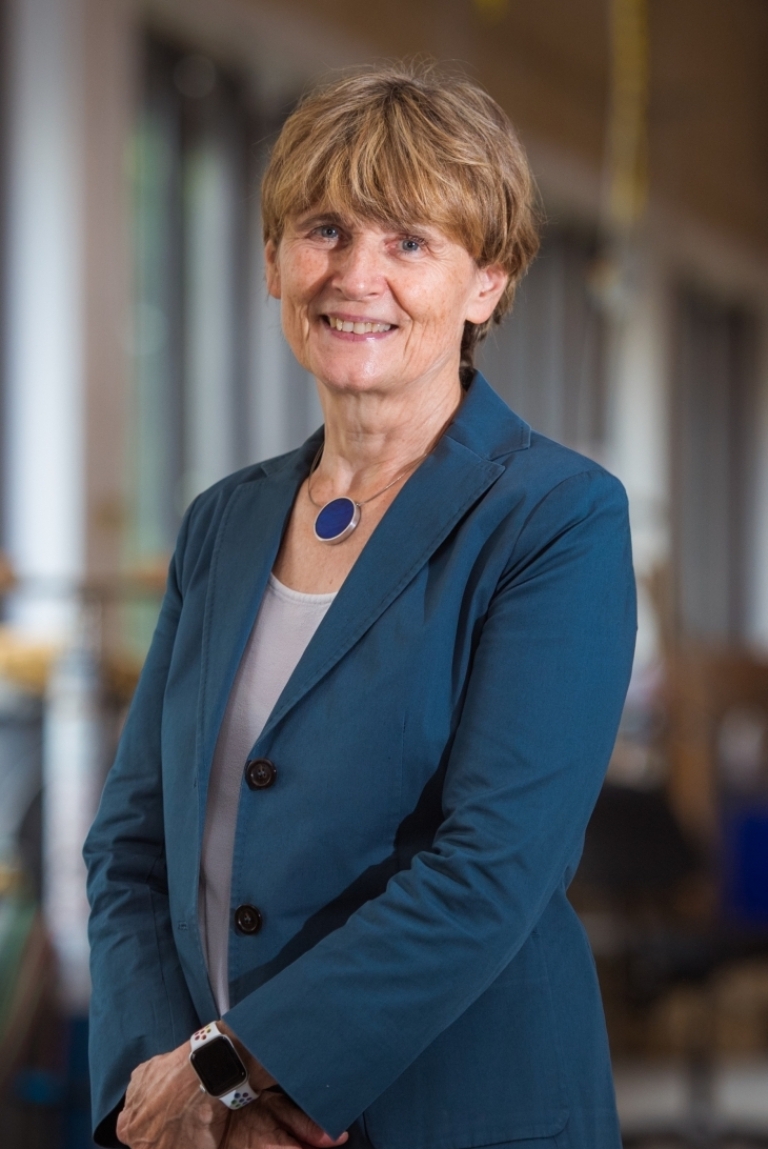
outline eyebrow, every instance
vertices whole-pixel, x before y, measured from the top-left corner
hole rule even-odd
[[[302,229],[316,226],[323,223],[350,229],[358,222],[364,222],[354,218],[344,217],[340,213],[330,210],[326,212],[320,211],[304,216],[300,215],[294,219],[294,226]],[[405,234],[429,234],[434,237],[437,230],[432,224],[416,222],[407,224],[394,220],[389,221],[379,221],[380,226],[385,230]]]
[[[297,226],[302,228],[319,224],[320,223],[325,223],[342,226],[349,226],[349,221],[345,220],[337,213],[330,211],[328,212],[316,212],[310,215],[300,216],[294,221]]]

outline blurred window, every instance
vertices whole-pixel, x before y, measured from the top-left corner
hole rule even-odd
[[[257,124],[242,87],[204,55],[186,52],[148,37],[145,46],[140,99],[132,143],[131,176],[134,303],[132,333],[134,376],[132,415],[127,432],[131,514],[125,538],[125,565],[133,571],[165,567],[184,510],[196,493],[247,461],[247,386],[248,234],[255,179]],[[124,639],[140,653],[147,647],[157,612],[155,603],[128,607]]]
[[[142,95],[133,144],[135,398],[131,450],[134,498],[133,537],[128,541],[133,558],[139,561],[171,550],[182,512],[196,493],[248,459],[242,417],[246,394],[245,365],[247,290],[247,236],[257,131],[242,91],[205,56],[183,53],[150,39],[146,44]]]
[[[551,230],[545,235],[540,254],[519,289],[512,314],[500,327],[490,333],[478,357],[478,364],[504,399],[538,431],[586,453],[599,456],[604,441],[606,414],[605,360],[606,326],[604,315],[590,289],[589,279],[595,255],[595,245],[589,237],[578,232]]]
[[[7,204],[9,173],[9,123],[10,69],[5,67],[0,82],[0,220],[7,221]],[[0,342],[4,348],[6,343],[7,303],[7,225],[0,228]],[[7,527],[6,510],[6,431],[0,434],[0,562],[2,558],[2,550],[7,544],[6,531]],[[8,6],[5,0],[0,0],[0,59],[6,61],[8,57]],[[6,428],[7,352],[0,362],[0,428]],[[4,611],[4,604],[0,599],[0,612]],[[2,573],[0,569],[0,585],[2,582]]]
[[[677,360],[673,391],[674,401],[672,452],[678,611],[682,637],[718,642],[738,642],[746,637],[749,561],[749,521],[751,512],[754,448],[751,436],[756,425],[755,353],[756,323],[751,313],[744,308],[727,304],[698,290],[682,288],[678,297]]]
[[[269,143],[280,120],[267,122],[246,80],[228,72],[206,55],[147,37],[130,169],[133,203],[134,320],[133,325],[134,397],[131,425],[127,432],[132,514],[125,541],[125,567],[155,569],[167,562],[184,511],[196,494],[235,469],[295,447],[323,420],[312,382],[293,357],[282,336],[278,303],[268,298],[265,288],[258,186]],[[153,607],[127,609],[124,640],[141,654],[149,641],[157,610]]]

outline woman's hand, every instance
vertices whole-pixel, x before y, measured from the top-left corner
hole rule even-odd
[[[328,1135],[283,1093],[267,1091],[258,1101],[233,1114],[221,1149],[326,1149],[342,1145],[348,1140],[348,1133],[343,1133],[336,1141]]]
[[[242,1045],[230,1028],[220,1021],[219,1030],[232,1038],[248,1070],[249,1080],[254,1089],[265,1090],[259,1101],[233,1113],[217,1099],[204,1092],[189,1060],[189,1045],[185,1043],[172,1052],[154,1057],[138,1066],[131,1076],[124,1107],[118,1118],[116,1130],[119,1139],[132,1149],[268,1149],[329,1149],[346,1143],[349,1134],[344,1133],[336,1140],[332,1139],[282,1092],[268,1090],[276,1081]]]
[[[230,1111],[218,1100],[201,1091],[199,1079],[189,1063],[189,1045],[185,1044],[169,1053],[156,1056],[138,1066],[131,1076],[124,1107],[118,1118],[116,1130],[119,1139],[133,1149],[218,1149],[226,1133]]]

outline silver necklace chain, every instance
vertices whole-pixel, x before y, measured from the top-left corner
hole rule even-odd
[[[379,497],[393,486],[406,474],[426,457],[429,450],[409,464],[401,471],[389,483],[374,494],[363,500],[358,501],[348,496],[336,496],[349,498],[357,507],[361,507]],[[311,488],[311,480],[320,462],[325,444],[321,444],[314,458],[307,481],[307,494],[312,505],[321,510],[327,503],[321,504],[316,502],[312,495]]]

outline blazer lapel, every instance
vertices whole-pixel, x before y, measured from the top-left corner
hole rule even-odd
[[[457,415],[432,452],[402,489],[371,536],[279,698],[261,736],[268,734],[334,665],[353,647],[430,557],[462,517],[503,472],[506,465],[494,461],[530,446],[530,427],[507,407],[478,371]]]
[[[292,675],[269,718],[262,735],[268,734],[315,684],[349,651],[411,580],[463,515],[504,470],[503,466],[478,456],[445,435],[436,448],[404,486],[368,541]]]
[[[236,487],[224,511],[213,552],[203,627],[201,680],[198,704],[197,735],[201,834],[204,819],[208,783],[216,742],[233,682],[265,590],[299,486],[305,477],[322,436],[319,430],[293,456]]]

